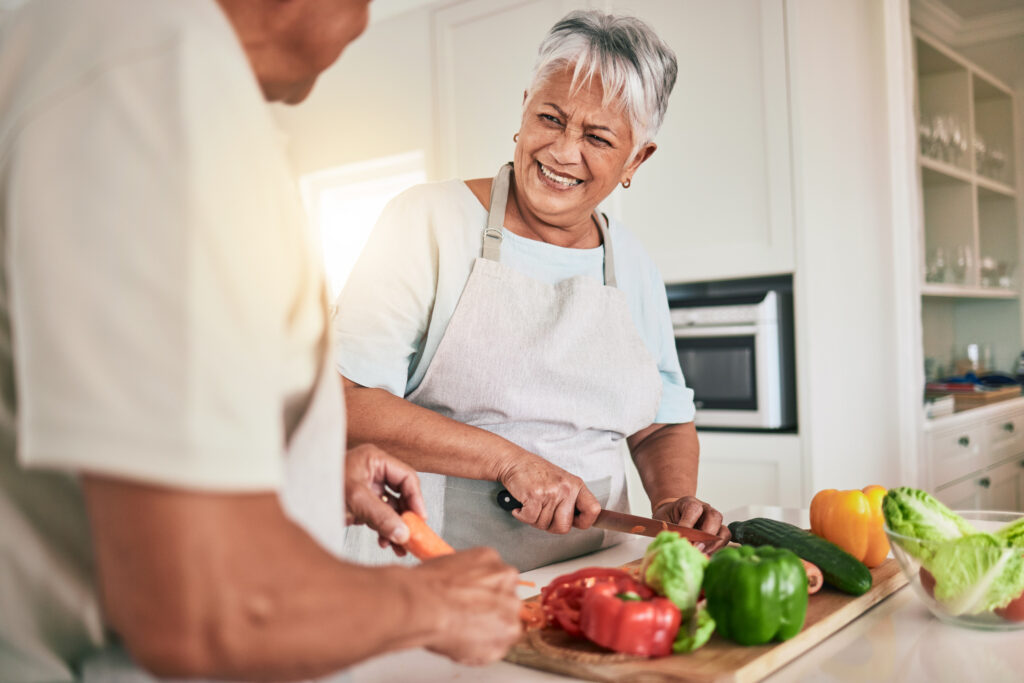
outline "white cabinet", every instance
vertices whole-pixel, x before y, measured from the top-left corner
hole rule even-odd
[[[1022,510],[1024,501],[1021,497],[1021,488],[1024,481],[1024,455],[992,468],[983,473],[982,483],[985,488],[985,509],[1004,510]]]
[[[758,434],[699,431],[700,459],[697,496],[724,513],[748,505],[791,507],[803,500],[800,437],[795,434]],[[651,513],[650,504],[628,452],[624,452],[630,507],[634,514],[647,516]]]
[[[925,440],[926,458],[930,472],[931,489],[940,500],[953,509],[1024,510],[1024,397],[935,420],[931,423]]]
[[[970,510],[987,509],[985,502],[986,489],[982,482],[981,477],[977,477],[944,487],[935,492],[936,498],[953,510]]]
[[[983,426],[974,424],[938,432],[931,435],[927,443],[928,456],[931,464],[934,482],[946,482],[956,480],[982,468],[984,463],[981,449]]]
[[[658,152],[639,170],[629,190],[617,189],[606,203],[606,211],[620,218],[642,241],[669,283],[793,272],[792,200],[783,0],[673,0],[616,0],[588,4],[637,16],[651,24],[678,55],[679,74],[663,127],[657,138]],[[545,0],[469,0],[444,7],[435,13],[439,177],[477,177],[494,175],[499,164],[512,157],[512,136],[519,126],[522,98],[541,39],[552,24],[569,9],[587,3]]]
[[[956,366],[960,358],[950,356],[951,350],[980,339],[994,342],[994,356],[985,369],[1008,369],[1021,345],[1019,256],[1022,215],[1018,200],[1018,179],[1015,172],[1015,97],[1011,89],[924,32],[914,33],[917,83],[916,110],[919,134],[919,169],[924,249],[920,257],[924,357],[931,359],[935,376],[962,374],[966,368]]]
[[[790,506],[810,503],[803,500],[800,437],[795,434],[755,434],[699,431],[701,450],[698,496],[723,512],[746,505],[765,505]]]

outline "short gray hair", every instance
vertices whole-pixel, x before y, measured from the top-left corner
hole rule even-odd
[[[606,107],[617,101],[625,110],[630,123],[634,140],[634,151],[652,140],[662,124],[678,70],[675,54],[646,23],[635,17],[609,14],[598,10],[575,10],[554,25],[540,45],[529,88],[530,93],[550,76],[569,67],[573,67],[572,90],[576,91],[597,76],[604,87],[603,103]]]

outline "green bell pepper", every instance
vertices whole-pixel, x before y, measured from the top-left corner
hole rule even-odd
[[[704,586],[708,612],[717,624],[717,630],[722,636],[743,645],[760,645],[774,640],[783,641],[795,636],[802,628],[808,604],[807,577],[799,557],[790,550],[764,546],[760,547],[742,546],[738,548],[725,548],[715,553],[705,571]]]

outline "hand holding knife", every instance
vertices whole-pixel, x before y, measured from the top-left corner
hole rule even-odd
[[[610,510],[602,509],[592,526],[612,531],[655,537],[662,531],[670,531],[678,534],[708,554],[726,544],[726,540],[720,537],[703,531],[666,522]],[[522,503],[513,497],[505,488],[497,493],[497,504],[504,510],[510,512],[522,507]]]

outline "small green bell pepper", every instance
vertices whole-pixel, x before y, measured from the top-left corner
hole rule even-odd
[[[760,645],[774,640],[783,641],[795,636],[802,628],[808,604],[807,577],[799,557],[791,551],[767,546],[758,547],[742,546],[738,548],[725,548],[714,554],[705,572],[704,587],[708,611],[716,623],[719,634],[742,645]]]

